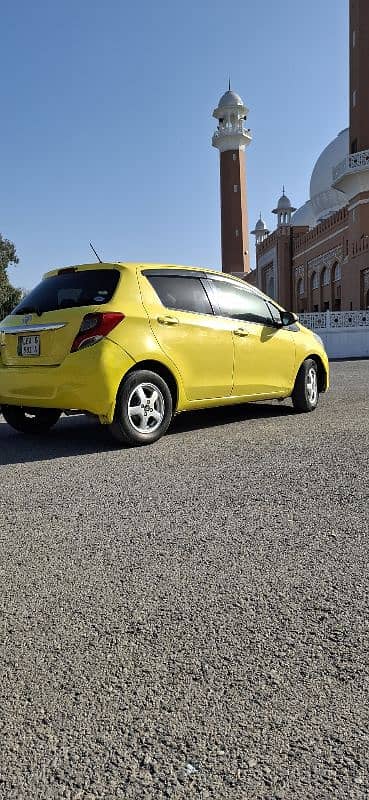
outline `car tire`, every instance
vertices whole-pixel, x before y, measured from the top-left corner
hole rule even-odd
[[[139,446],[154,443],[167,431],[171,421],[173,412],[173,403],[171,393],[168,386],[161,376],[149,370],[136,370],[128,375],[123,381],[118,392],[114,418],[109,427],[114,438],[121,443],[131,446]]]
[[[14,429],[19,432],[33,434],[43,434],[50,430],[51,427],[57,423],[61,414],[61,411],[54,409],[33,408],[35,409],[3,405],[1,411],[6,422]]]
[[[301,366],[296,379],[294,389],[292,395],[292,401],[294,409],[299,413],[310,412],[314,410],[318,404],[319,396],[318,368],[315,360],[309,358],[305,360]]]

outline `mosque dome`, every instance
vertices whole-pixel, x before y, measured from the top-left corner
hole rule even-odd
[[[310,199],[294,213],[291,220],[291,224],[297,226],[307,226],[311,228],[315,227],[316,223],[316,219],[312,205]]]
[[[333,174],[333,169],[338,163],[344,159],[349,151],[349,131],[347,127],[339,133],[337,137],[328,144],[317,160],[312,173],[310,184],[310,199],[313,211],[316,218],[316,222],[329,216],[347,204],[347,198],[344,193],[332,188]]]
[[[239,106],[243,106],[244,105],[243,101],[239,95],[231,90],[229,90],[224,93],[219,102],[219,108]]]

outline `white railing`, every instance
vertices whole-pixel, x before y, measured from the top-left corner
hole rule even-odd
[[[348,172],[355,171],[359,171],[364,168],[369,168],[369,150],[365,150],[357,153],[346,156],[333,170],[333,182],[337,181],[341,176]]]
[[[343,311],[337,312],[331,311],[321,312],[305,313],[299,315],[299,321],[305,326],[312,329],[323,329],[346,328],[369,327],[369,310],[363,311]]]
[[[228,135],[232,135],[241,133],[245,134],[249,133],[249,130],[243,127],[242,120],[238,123],[233,125],[229,125],[219,126],[214,133],[213,138],[216,138],[220,136]]]

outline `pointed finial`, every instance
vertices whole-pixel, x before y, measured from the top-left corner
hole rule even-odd
[[[229,79],[229,84],[228,91],[232,90],[231,89],[231,85],[230,76]]]
[[[285,187],[283,184],[283,196],[285,196]]]
[[[262,214],[260,210],[260,221],[262,218]]]

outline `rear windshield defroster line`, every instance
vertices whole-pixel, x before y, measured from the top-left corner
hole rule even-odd
[[[98,269],[96,270],[84,270],[54,275],[42,280],[14,309],[13,314],[18,315],[29,313],[35,313],[40,315],[44,312],[77,307],[102,305],[109,302],[112,298],[116,289],[120,275],[120,271],[115,269]]]

